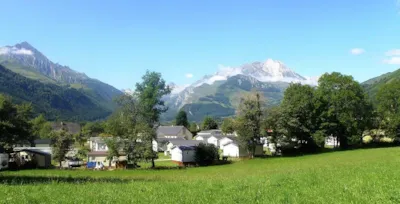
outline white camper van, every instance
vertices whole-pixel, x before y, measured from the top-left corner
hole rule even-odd
[[[8,168],[9,160],[9,156],[8,154],[0,153],[0,170],[6,169]]]

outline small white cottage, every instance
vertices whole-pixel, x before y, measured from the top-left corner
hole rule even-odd
[[[180,165],[194,164],[195,162],[195,156],[196,146],[174,146],[171,151],[171,160],[175,163],[179,164]]]
[[[246,157],[248,156],[248,152],[247,149],[240,147],[237,142],[231,142],[229,143],[224,145],[222,149],[223,151],[223,156],[226,157]],[[255,155],[253,156],[259,156],[263,155],[263,146],[261,145],[257,145],[256,148]]]
[[[238,138],[234,136],[226,136],[219,140],[219,148],[222,149],[223,149],[223,146],[229,143],[233,142]]]

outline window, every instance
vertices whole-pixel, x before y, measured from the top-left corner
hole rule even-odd
[[[97,151],[106,151],[107,149],[107,147],[105,143],[98,143],[97,147]]]

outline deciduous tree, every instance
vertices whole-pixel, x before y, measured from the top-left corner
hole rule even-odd
[[[387,130],[387,136],[394,137],[400,137],[400,80],[397,80],[384,85],[380,89],[377,94],[378,107],[378,111],[382,119],[382,126]]]
[[[221,124],[221,129],[224,134],[231,134],[235,131],[234,128],[234,122],[232,118],[225,118],[223,121],[222,126]]]
[[[69,152],[74,141],[73,140],[73,136],[67,131],[69,130],[62,128],[64,129],[62,129],[58,131],[52,131],[50,134],[50,138],[52,139],[52,143],[53,159],[58,162],[59,162],[60,168],[62,167],[62,161],[64,161],[67,153]]]
[[[216,129],[218,128],[218,124],[217,123],[212,117],[208,116],[206,116],[203,121],[202,126],[202,130],[209,130]]]
[[[370,123],[371,119],[372,107],[367,99],[363,89],[358,82],[357,82],[350,76],[343,75],[336,72],[329,74],[324,74],[319,80],[319,85],[315,93],[316,97],[315,109],[318,117],[317,123],[320,127],[318,129],[327,135],[332,135],[339,138],[340,148],[347,148],[350,143],[357,143],[361,142],[362,133]]]
[[[237,111],[237,118],[235,122],[235,129],[238,135],[240,146],[246,148],[248,152],[250,158],[254,157],[255,152],[256,148],[256,145],[260,144],[260,138],[262,133],[261,129],[262,121],[262,113],[263,115],[262,104],[263,102],[261,94],[257,92],[253,92],[248,94],[241,98],[241,101]]]
[[[184,110],[180,110],[177,115],[175,120],[175,124],[178,126],[183,126],[187,128],[189,127],[189,123],[187,118],[187,114]]]

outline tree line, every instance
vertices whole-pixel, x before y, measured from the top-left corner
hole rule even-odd
[[[377,94],[376,104],[372,104],[362,86],[351,77],[335,72],[321,76],[318,87],[293,83],[286,89],[281,105],[267,109],[266,105],[268,100],[256,91],[242,96],[234,118],[225,118],[220,126],[224,133],[237,133],[240,145],[247,149],[250,157],[254,155],[255,147],[265,137],[279,149],[284,152],[304,153],[315,152],[324,147],[326,137],[337,137],[339,147],[345,149],[358,146],[364,143],[395,143],[400,135],[400,81],[394,81],[383,86]],[[7,147],[21,143],[33,143],[34,139],[43,137],[52,139],[55,158],[60,162],[65,158],[65,154],[73,145],[79,147],[78,155],[84,157],[90,149],[86,146],[86,142],[90,137],[99,135],[103,136],[109,148],[109,159],[120,156],[123,151],[130,162],[147,161],[152,162],[153,167],[157,154],[153,150],[152,141],[156,140],[157,134],[156,130],[160,124],[160,115],[166,111],[167,107],[162,99],[166,95],[170,93],[171,89],[162,78],[160,73],[148,71],[142,78],[142,82],[136,84],[134,95],[123,95],[116,101],[119,107],[106,121],[82,124],[82,128],[79,134],[72,135],[65,128],[55,132],[43,116],[33,117],[31,105],[27,104],[14,105],[9,97],[0,94],[0,146]],[[188,123],[186,112],[180,111],[176,117],[175,124],[187,127],[191,132],[196,133],[200,130],[218,129],[219,123],[211,117],[205,117],[201,125],[194,123]]]
[[[328,137],[337,138],[338,146],[343,149],[358,147],[367,143],[396,145],[400,136],[400,109],[398,105],[400,101],[400,81],[394,81],[383,86],[377,94],[376,104],[372,104],[362,86],[350,76],[343,75],[336,72],[325,74],[319,79],[319,85],[315,87],[294,83],[287,88],[280,106],[265,108],[266,101],[260,93],[254,92],[243,97],[234,117],[225,119],[221,126],[223,132],[228,133],[237,132],[241,145],[247,148],[251,157],[254,152],[254,144],[260,143],[262,137],[267,137],[271,143],[279,146],[276,148],[286,153],[307,153],[319,151],[323,148]]]

